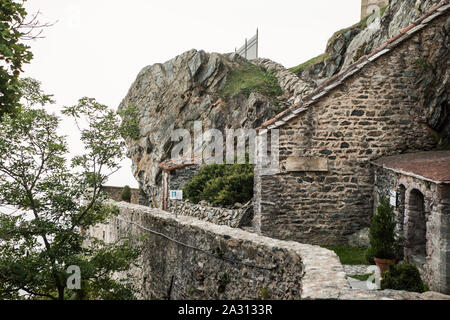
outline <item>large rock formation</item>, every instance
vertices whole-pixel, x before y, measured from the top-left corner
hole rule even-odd
[[[190,50],[163,64],[156,64],[145,68],[140,72],[118,109],[133,105],[138,109],[140,133],[139,139],[127,141],[129,149],[128,155],[133,161],[133,172],[146,198],[159,200],[161,181],[161,169],[156,166],[160,163],[169,159],[173,144],[171,140],[171,131],[178,128],[188,129],[192,132],[194,121],[202,121],[204,130],[216,128],[222,131],[228,128],[255,128],[275,115],[286,103],[283,98],[277,99],[278,106],[274,106],[273,99],[256,92],[235,95],[225,102],[220,93],[224,86],[231,71],[248,66],[250,62],[235,54],[228,54],[206,53],[202,51]]]
[[[392,37],[396,35],[415,20],[441,1],[442,0],[391,0],[389,6],[385,8],[380,12],[381,18],[375,16],[369,17],[354,25],[346,29],[340,30],[333,35],[328,42],[325,53],[310,64],[300,68],[294,69],[299,77],[307,81],[311,79],[319,83],[342,71],[362,56],[368,54]]]

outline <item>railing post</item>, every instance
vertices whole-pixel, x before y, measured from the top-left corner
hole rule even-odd
[[[245,40],[245,57],[247,60],[247,44],[248,46],[247,41],[247,37]]]
[[[258,58],[258,54],[259,40],[259,31],[257,27],[256,36],[256,58]]]

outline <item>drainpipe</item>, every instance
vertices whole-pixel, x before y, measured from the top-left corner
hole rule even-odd
[[[168,175],[169,175],[168,171],[165,170],[164,173],[164,182],[163,201],[163,210],[166,211],[167,211],[167,207],[168,193]]]

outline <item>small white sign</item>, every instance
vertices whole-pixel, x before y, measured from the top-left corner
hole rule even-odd
[[[397,195],[395,190],[390,190],[390,205],[396,207],[397,205]]]
[[[170,200],[183,200],[183,191],[181,190],[170,190],[169,192],[170,198]]]

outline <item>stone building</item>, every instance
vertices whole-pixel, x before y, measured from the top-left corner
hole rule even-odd
[[[122,201],[121,196],[124,187],[112,186],[102,186],[102,191],[106,193],[109,197],[111,199],[115,201]],[[135,204],[139,203],[139,189],[134,188],[130,188],[131,194],[131,198],[130,202]]]
[[[389,4],[389,0],[362,0],[361,11],[361,19],[363,19],[369,15],[375,12],[376,12],[377,8],[382,8]]]
[[[450,120],[447,113],[449,91],[448,50],[450,23],[448,1],[444,1],[424,15],[369,55],[362,57],[341,73],[325,82],[310,95],[258,128],[260,135],[269,134],[271,129],[279,129],[280,161],[279,173],[272,175],[262,175],[259,167],[255,171],[255,226],[260,233],[271,237],[321,245],[345,243],[348,236],[368,226],[374,209],[373,198],[374,172],[371,161],[387,156],[413,152],[434,150],[444,135],[448,138]],[[442,103],[432,111],[428,100],[434,93]],[[436,115],[440,115],[437,126],[434,120]],[[442,90],[434,90],[443,85]]]
[[[374,192],[375,206],[381,197],[388,197],[395,208],[397,219],[398,232],[405,242],[405,259],[411,263],[417,265],[425,280],[433,290],[443,292],[450,292],[450,151],[442,151],[438,152],[425,152],[393,156],[380,159],[374,161],[375,169],[375,187]]]

